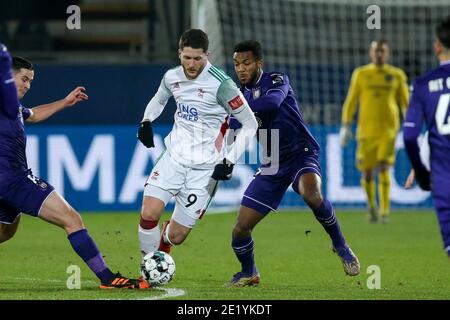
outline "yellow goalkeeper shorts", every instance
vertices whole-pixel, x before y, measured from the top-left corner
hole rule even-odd
[[[387,135],[378,138],[364,139],[358,140],[358,144],[356,156],[356,164],[357,168],[361,171],[374,169],[381,162],[385,162],[393,166],[395,159],[395,144],[396,136]]]

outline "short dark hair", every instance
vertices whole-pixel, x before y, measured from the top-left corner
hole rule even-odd
[[[19,70],[22,69],[22,68],[30,70],[34,70],[34,68],[31,62],[28,60],[24,58],[18,56],[14,56],[12,62],[12,67],[15,72],[21,71]]]
[[[447,16],[447,17],[440,21],[440,22],[436,27],[436,35],[438,39],[445,48],[450,49],[450,16]]]
[[[372,41],[375,42],[380,46],[385,45],[389,46],[389,44],[387,40],[385,39],[376,39]]]
[[[234,52],[242,52],[251,51],[253,54],[256,60],[261,60],[262,58],[262,46],[258,41],[254,40],[248,40],[237,43],[234,48]]]
[[[209,42],[207,34],[202,30],[200,29],[189,29],[184,32],[180,38],[179,43],[179,47],[182,51],[184,47],[190,47],[194,49],[203,49],[204,52],[208,52]]]

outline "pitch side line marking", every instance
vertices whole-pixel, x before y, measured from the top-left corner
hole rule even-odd
[[[175,288],[153,288],[153,290],[159,290],[165,292],[162,295],[142,298],[130,299],[131,300],[158,300],[177,297],[185,295],[186,293],[184,290]],[[24,277],[6,277],[3,279],[8,279],[24,281],[46,282],[55,283],[64,283],[67,282],[63,280],[51,279],[28,278]],[[85,280],[84,283],[87,284],[98,284],[98,282],[89,280]],[[125,300],[123,299],[99,299],[102,300]]]
[[[145,298],[140,298],[136,300],[159,300],[167,298],[171,298],[183,296],[187,293],[185,291],[181,289],[171,288],[153,288],[155,289],[163,291],[166,293],[161,296],[157,296]]]
[[[172,298],[182,296],[186,294],[185,290],[173,288],[154,288],[151,290],[157,290],[166,292],[164,294],[160,296],[156,296],[140,298],[126,299],[129,300],[162,300],[168,298]],[[100,298],[97,300],[126,300],[124,299],[106,298],[104,299]]]

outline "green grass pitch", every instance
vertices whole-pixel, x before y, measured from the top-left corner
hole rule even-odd
[[[355,278],[344,275],[340,260],[331,251],[328,237],[311,213],[306,211],[281,211],[270,215],[258,225],[254,232],[256,260],[261,274],[261,282],[258,287],[246,288],[227,288],[223,286],[239,268],[230,246],[230,237],[236,214],[207,214],[197,225],[183,244],[172,251],[177,267],[173,281],[162,289],[140,290],[99,290],[96,278],[72,250],[63,231],[38,219],[24,216],[16,236],[11,240],[0,245],[0,299],[190,299],[226,300],[243,299],[255,300],[276,299],[290,300],[302,299],[450,299],[450,262],[443,251],[436,217],[433,211],[394,211],[389,225],[371,224],[365,221],[365,212],[338,210],[337,214],[348,242],[361,261],[361,274]],[[85,224],[102,251],[108,264],[114,272],[119,270],[125,275],[138,276],[140,257],[138,248],[137,233],[138,213],[82,213]],[[71,265],[78,265],[81,269],[81,289],[67,289],[66,282],[69,275],[66,269]],[[366,271],[371,264],[380,267],[380,289],[369,289],[367,284],[373,274]]]

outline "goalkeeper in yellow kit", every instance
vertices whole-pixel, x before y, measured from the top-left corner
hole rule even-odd
[[[362,174],[361,184],[367,195],[369,210],[369,221],[378,222],[378,212],[376,204],[376,188],[375,177],[378,173],[379,211],[382,223],[387,223],[389,218],[390,204],[390,168],[395,162],[395,142],[400,123],[400,111],[404,116],[408,105],[409,95],[406,75],[402,70],[387,63],[389,56],[389,47],[386,41],[380,40],[371,42],[370,53],[372,63],[356,68],[353,72],[348,94],[344,103],[342,115],[342,124],[340,132],[341,145],[345,146],[352,137],[351,125],[358,104],[359,108],[356,139],[358,143],[356,158],[356,165]]]

